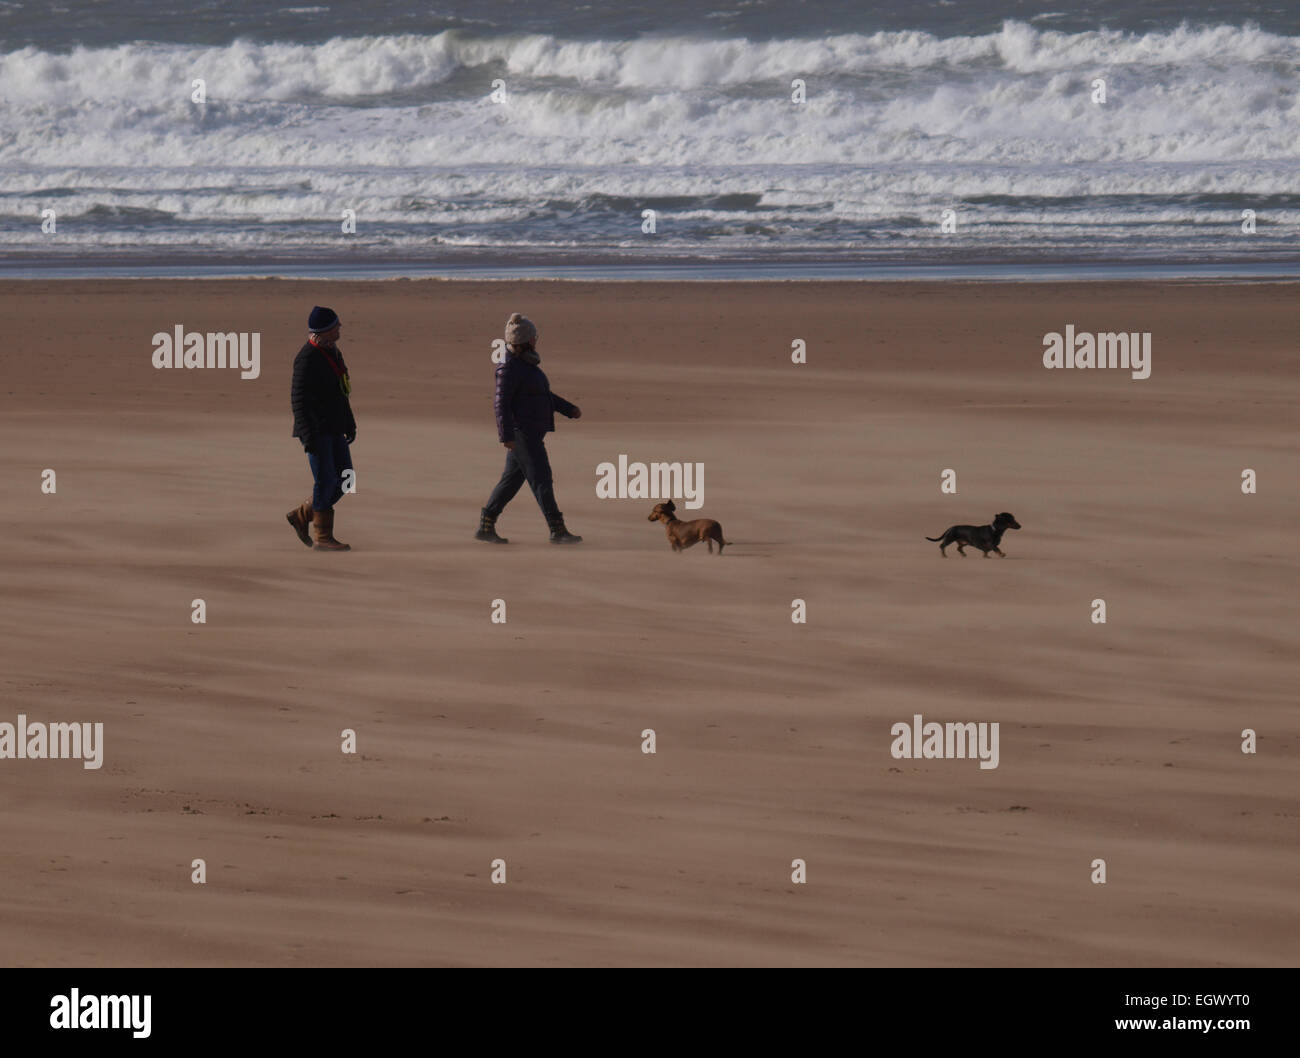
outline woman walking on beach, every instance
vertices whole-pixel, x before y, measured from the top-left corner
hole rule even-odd
[[[309,526],[315,535],[314,550],[347,552],[351,548],[333,537],[334,506],[343,494],[343,474],[352,469],[350,446],[356,438],[356,425],[349,399],[351,387],[347,366],[336,343],[341,331],[341,320],[332,309],[316,306],[309,315],[309,338],[297,355],[293,366],[291,401],[294,418],[293,434],[304,445],[314,479],[313,495],[285,516],[305,545],[313,547]]]
[[[481,523],[475,539],[496,543],[508,543],[495,532],[495,521],[527,480],[551,531],[550,542],[558,544],[578,543],[582,538],[568,532],[554,495],[552,473],[544,443],[544,434],[554,430],[554,411],[576,420],[582,415],[579,408],[551,391],[547,377],[539,367],[540,357],[536,350],[538,330],[530,320],[515,312],[507,321],[504,334],[508,356],[497,369],[494,405],[499,439],[507,450],[504,471],[481,514]]]

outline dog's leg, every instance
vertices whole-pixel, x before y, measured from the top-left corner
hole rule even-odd
[[[957,545],[958,549],[958,552],[961,557],[965,556],[964,544],[959,542]]]
[[[997,546],[993,549],[998,553],[1001,558],[1005,558],[1007,556]]]
[[[706,543],[708,548],[708,553],[711,554],[713,553],[713,549],[711,537],[710,539],[706,539]]]

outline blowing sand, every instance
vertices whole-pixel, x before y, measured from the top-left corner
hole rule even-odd
[[[123,282],[0,283],[5,326],[0,720],[104,722],[103,768],[68,760],[0,760],[0,962],[27,965],[686,964],[1225,965],[1293,963],[1297,895],[1296,524],[1300,524],[1295,287],[1189,285]],[[527,489],[498,523],[508,548],[473,541],[479,510],[503,463],[492,420],[491,342],[514,309],[536,319],[551,386],[584,410],[549,440],[560,506],[583,545],[556,549]],[[313,303],[338,309],[355,390],[357,493],[339,504],[335,533],[355,550],[339,556],[308,552],[283,520],[311,485],[306,459],[290,434],[288,371]],[[733,548],[672,554],[647,500],[597,500],[596,464],[628,458],[705,464],[703,516],[719,519]],[[1065,327],[1152,332],[1153,375],[1043,369],[1042,335]],[[151,335],[174,328],[261,332],[261,376],[153,369]],[[893,759],[890,727],[917,714],[934,721],[999,722],[1000,762]],[[923,537],[1006,510],[1024,525],[1004,538],[1005,559],[941,557]],[[958,471],[957,495],[939,492],[943,469]],[[790,364],[793,339],[807,341],[808,364]],[[340,752],[342,729],[357,731],[358,754]],[[1242,469],[1257,471],[1258,494],[1242,494]],[[1258,754],[1241,752],[1244,728],[1258,731]],[[807,625],[791,623],[794,598],[807,601]],[[506,861],[507,884],[491,884],[492,860]],[[791,883],[792,860],[807,862],[807,884]],[[1091,622],[1093,599],[1106,600],[1108,623]],[[57,493],[41,494],[44,468],[56,470]],[[506,600],[507,624],[489,620],[494,599]],[[1093,860],[1106,860],[1107,884],[1091,883]],[[657,754],[640,752],[645,728],[655,729]]]

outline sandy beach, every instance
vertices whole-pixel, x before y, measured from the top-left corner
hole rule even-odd
[[[0,961],[7,965],[604,965],[1276,966],[1294,964],[1300,715],[1295,708],[1295,526],[1300,520],[1295,286],[1195,283],[644,283],[243,280],[0,282],[7,333],[0,437],[7,546],[0,587],[1,722],[103,722],[102,768],[71,760],[0,760]],[[548,440],[560,506],[583,545],[556,549],[526,488],[498,522],[509,548],[473,541],[479,511],[502,466],[492,418],[492,343],[514,309],[535,319],[551,387],[583,409]],[[289,370],[315,303],[338,310],[353,381],[357,492],[338,505],[336,533],[355,550],[339,556],[304,549],[283,518],[310,490],[308,462],[290,433]],[[732,547],[673,554],[645,499],[597,499],[596,466],[619,457],[704,464],[703,506],[682,516],[719,519]],[[1152,374],[1043,368],[1043,336],[1065,328],[1151,333]],[[175,328],[260,334],[260,374],[153,368],[151,337]],[[891,725],[926,720],[1000,724],[1000,761],[894,759]],[[1020,519],[998,558],[941,556],[925,538],[1005,510]],[[340,752],[342,730],[356,731],[358,753]],[[957,471],[957,494],[940,492],[943,470]],[[1258,753],[1242,753],[1243,729],[1257,732]]]

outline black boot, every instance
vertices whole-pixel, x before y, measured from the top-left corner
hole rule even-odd
[[[481,512],[481,520],[479,529],[475,535],[476,540],[502,544],[508,543],[508,539],[499,536],[495,530],[496,516],[489,515],[485,507]]]
[[[551,531],[550,542],[554,544],[571,544],[581,542],[582,537],[570,533],[565,526],[562,514],[557,512],[553,519],[547,519]]]

